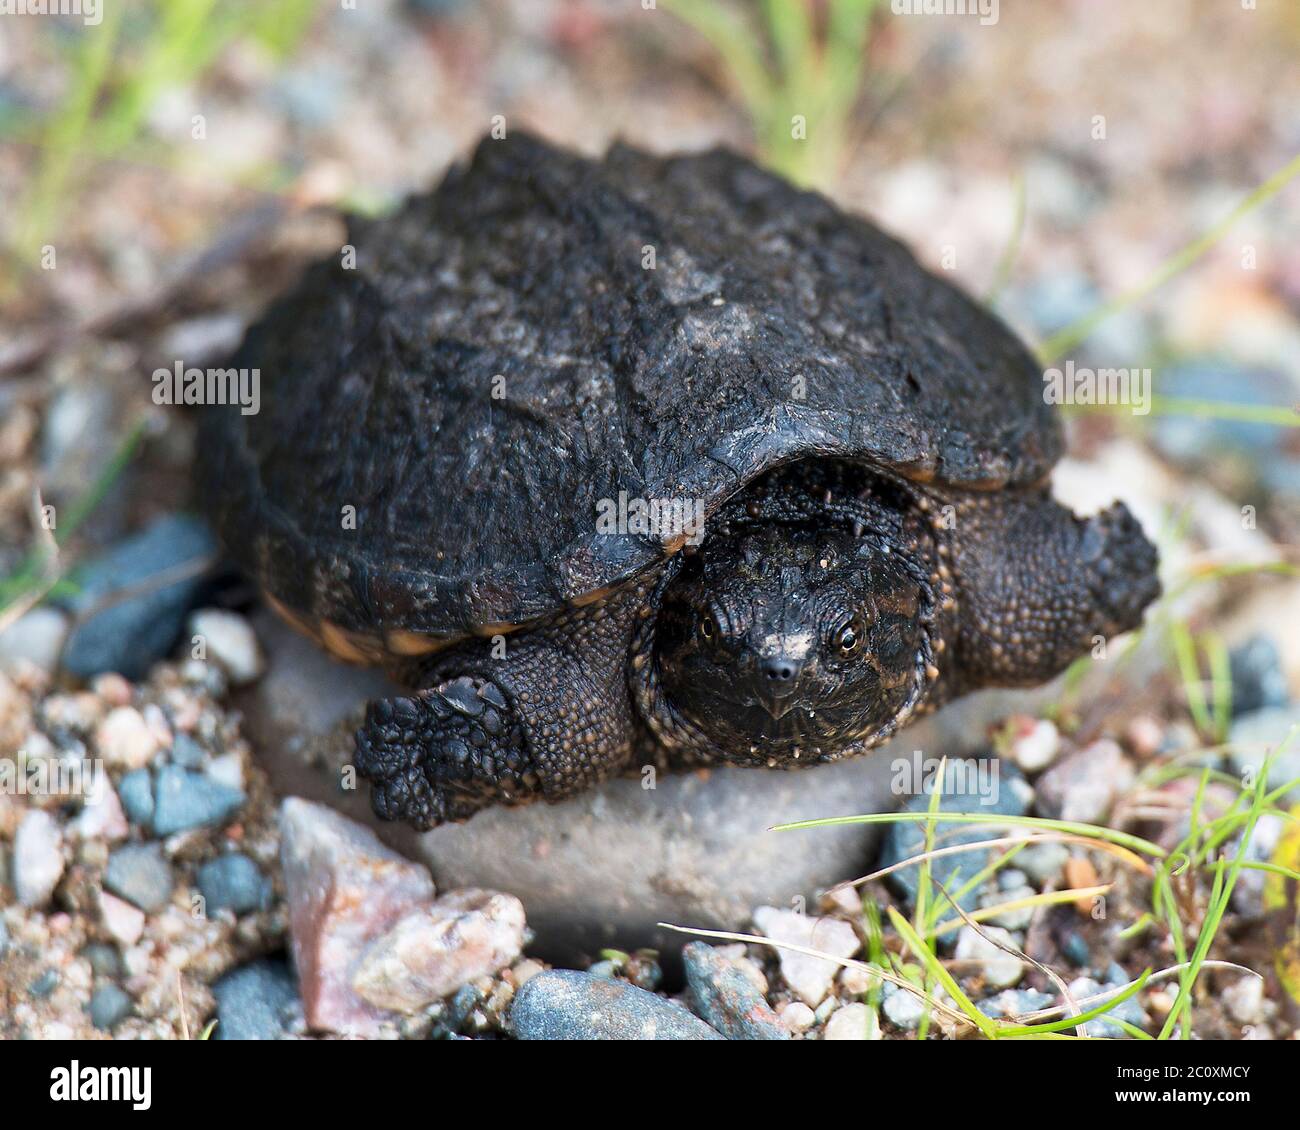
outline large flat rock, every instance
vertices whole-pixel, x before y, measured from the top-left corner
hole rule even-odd
[[[902,799],[891,790],[893,760],[919,749],[928,757],[955,756],[986,748],[987,725],[1004,714],[1051,698],[1048,692],[974,695],[907,730],[895,742],[863,758],[796,772],[729,769],[660,777],[654,789],[644,789],[639,778],[621,778],[559,805],[484,811],[465,824],[443,827],[422,835],[373,820],[364,791],[339,788],[340,769],[351,755],[350,731],[368,698],[394,692],[381,674],[338,664],[268,615],[255,623],[268,657],[268,673],[242,696],[248,734],[282,792],[324,801],[374,825],[385,841],[430,866],[440,891],[466,885],[515,893],[523,902],[537,939],[531,951],[561,962],[608,947],[654,946],[671,955],[688,939],[658,928],[659,921],[708,928],[743,928],[755,907],[813,900],[818,891],[871,869],[879,827],[847,826],[779,833],[768,830],[773,824],[802,819],[892,810]]]

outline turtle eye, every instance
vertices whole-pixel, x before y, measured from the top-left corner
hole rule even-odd
[[[700,616],[698,623],[698,631],[701,638],[707,642],[712,643],[720,637],[721,633],[716,617],[712,612],[704,611]]]
[[[836,645],[841,655],[851,655],[857,652],[860,646],[863,633],[860,622],[855,618],[839,628],[835,635]]]

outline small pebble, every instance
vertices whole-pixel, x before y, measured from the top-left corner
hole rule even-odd
[[[1045,769],[1055,760],[1061,749],[1061,738],[1056,725],[1048,719],[1027,719],[1025,725],[1013,739],[1010,746],[1011,759],[1026,773],[1036,773]]]
[[[169,902],[174,884],[174,875],[158,844],[129,844],[118,848],[111,853],[103,881],[107,889],[142,910],[151,913],[161,910]]]
[[[790,943],[821,952],[833,957],[849,958],[855,956],[862,947],[853,925],[841,919],[815,917],[773,907],[760,907],[753,913],[753,921],[758,931],[774,941]],[[779,946],[777,952],[783,978],[791,990],[811,1008],[816,1007],[830,990],[840,967],[837,962]]]
[[[269,905],[271,894],[271,883],[262,873],[254,861],[242,853],[230,853],[205,863],[197,870],[196,883],[205,901],[206,913],[211,916],[224,909],[231,910],[236,916],[265,908]]]
[[[55,671],[69,627],[68,617],[62,611],[47,605],[41,605],[26,612],[0,634],[0,667],[11,669],[20,662],[29,662],[48,674]]]
[[[1300,724],[1300,705],[1286,707],[1269,707],[1241,716],[1232,723],[1229,734],[1230,758],[1233,768],[1244,781],[1253,781],[1270,753],[1274,754],[1268,774],[1267,786],[1271,791],[1300,778],[1300,742],[1293,741],[1278,753],[1292,727]],[[1300,803],[1300,784],[1282,797],[1283,806]]]
[[[984,1014],[996,1019],[1019,1017],[1052,1007],[1058,1002],[1051,995],[1032,989],[1007,989],[993,996],[977,1002],[977,1006]]]
[[[216,1001],[217,1024],[212,1037],[216,1040],[276,1040],[287,1033],[298,1002],[297,986],[288,965],[279,960],[261,960],[241,967],[226,974],[213,985],[212,991]]]
[[[879,978],[861,964],[843,968],[839,976],[840,982],[844,989],[851,994],[858,995],[866,994],[879,983]]]
[[[826,1040],[878,1040],[882,1037],[877,1013],[863,1003],[856,1002],[845,1005],[834,1012],[825,1026],[822,1037]]]
[[[452,994],[466,984],[492,975],[517,960],[523,947],[526,925],[523,905],[514,895],[473,888],[459,888],[403,915],[365,949],[351,974],[351,986],[356,993],[376,1007],[410,1014]]]
[[[780,1023],[789,1031],[796,1034],[806,1031],[814,1025],[816,1018],[813,1009],[801,1001],[793,1001],[781,1004],[777,1009],[777,1013]]]
[[[107,984],[98,988],[91,998],[88,1010],[93,1026],[102,1031],[112,1031],[119,1023],[130,1015],[133,1009],[133,1001],[121,988],[112,984]]]
[[[1147,760],[1153,757],[1160,751],[1165,739],[1165,731],[1160,722],[1148,715],[1140,715],[1130,721],[1125,730],[1125,740],[1136,757],[1143,760]]]
[[[1290,697],[1287,678],[1277,645],[1269,636],[1261,634],[1255,636],[1229,653],[1232,696],[1232,714],[1234,718],[1267,708],[1287,706]]]
[[[124,811],[133,824],[144,828],[152,826],[154,811],[154,795],[152,775],[148,769],[137,769],[125,774],[119,781],[118,792]]]
[[[1262,978],[1255,976],[1243,976],[1221,992],[1221,997],[1230,1016],[1239,1023],[1245,1025],[1256,1024],[1263,1020],[1264,983]]]
[[[242,792],[244,788],[243,761],[237,752],[233,751],[211,759],[205,774],[212,780],[229,789]]]
[[[926,1008],[926,1003],[921,997],[914,993],[887,982],[882,993],[882,1011],[891,1024],[906,1031],[917,1030]]]
[[[14,842],[12,861],[14,886],[19,902],[24,906],[39,909],[47,904],[64,871],[63,842],[61,830],[53,818],[43,809],[29,809],[18,826]]]
[[[70,824],[70,829],[74,835],[85,841],[103,840],[112,843],[125,839],[129,834],[130,829],[118,795],[106,773],[99,775],[94,786],[86,797],[82,810]]]
[[[128,947],[136,944],[142,935],[145,923],[145,916],[143,912],[125,901],[107,892],[101,892],[99,898],[101,918],[108,933],[121,944]]]
[[[987,919],[990,924],[1011,931],[1028,929],[1036,909],[1033,904],[1004,911]],[[982,895],[980,901],[981,908],[985,909],[1003,904],[1031,899],[1040,893],[1027,884],[1009,889],[1002,888]]]
[[[244,803],[246,798],[243,792],[214,780],[208,775],[183,769],[177,766],[167,765],[159,770],[156,777],[153,828],[158,835],[164,836],[198,827],[216,827],[226,822]]]
[[[95,739],[99,754],[110,767],[128,770],[139,769],[148,765],[160,748],[156,735],[139,711],[130,706],[121,706],[112,710],[97,727]]]
[[[983,935],[970,926],[963,926],[959,932],[954,954],[958,961],[973,962],[973,966],[963,967],[963,972],[968,970],[982,977],[985,984],[994,989],[1007,988],[1016,984],[1025,973],[1025,964],[1020,958],[999,948],[994,942],[999,942],[1014,949],[1018,948],[1015,937],[1007,930],[996,926],[983,926]]]
[[[1015,857],[1016,862],[1032,883],[1041,888],[1058,879],[1064,866],[1070,856],[1069,849],[1063,844],[1051,841],[1033,844],[1020,850]]]
[[[170,759],[172,763],[186,769],[201,769],[206,759],[205,751],[195,739],[187,734],[182,733],[176,737],[170,752]]]
[[[60,978],[58,972],[53,969],[46,969],[28,986],[28,991],[33,998],[40,999],[45,999],[58,987]]]
[[[1100,879],[1097,870],[1090,858],[1084,855],[1078,855],[1069,857],[1065,864],[1065,882],[1068,888],[1079,889],[1098,886]],[[1082,896],[1074,901],[1074,905],[1079,914],[1085,917],[1091,917],[1095,904],[1095,896]]]
[[[1003,891],[1018,891],[1028,885],[1028,877],[1024,872],[1016,868],[1004,867],[997,873],[997,887]]]
[[[1096,823],[1104,821],[1117,797],[1131,785],[1135,773],[1118,744],[1108,739],[1102,739],[1062,759],[1045,772],[1037,781],[1038,808],[1041,814],[1050,818],[1073,822]]]
[[[687,981],[695,1008],[702,1018],[729,1039],[758,1040],[787,1039],[789,1033],[757,987],[735,962],[703,942],[690,942],[682,952]]]
[[[132,684],[121,675],[115,672],[107,672],[96,677],[91,684],[91,690],[111,707],[131,705],[134,695]]]
[[[1141,1028],[1149,1024],[1149,1018],[1135,997],[1131,997],[1117,1005],[1108,1013],[1085,1023],[1084,1028],[1087,1035],[1096,1038],[1127,1038],[1129,1034],[1106,1017],[1110,1016]],[[1071,982],[1068,987],[1071,997],[1086,1011],[1103,1004],[1104,1000],[1093,1000],[1086,1003],[1084,999],[1102,993],[1113,986],[1103,986],[1093,978],[1081,977]]]
[[[1089,964],[1091,956],[1087,941],[1077,931],[1071,931],[1062,939],[1061,946],[1062,954],[1075,966],[1081,968],[1085,967]]]
[[[198,636],[205,643],[208,658],[221,665],[234,686],[246,685],[256,680],[264,671],[264,661],[253,629],[243,617],[233,612],[210,608],[195,612],[190,620],[188,631],[192,641]]]
[[[113,979],[123,976],[124,968],[119,950],[111,944],[99,942],[90,942],[81,950],[81,956],[87,960],[96,976]]]

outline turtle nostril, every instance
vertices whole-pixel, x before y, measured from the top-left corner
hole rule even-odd
[[[762,671],[765,678],[775,683],[788,683],[794,679],[798,670],[796,664],[787,659],[768,659],[763,661]]]

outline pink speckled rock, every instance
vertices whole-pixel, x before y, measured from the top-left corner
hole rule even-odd
[[[290,916],[291,947],[298,973],[305,1017],[310,1027],[353,1036],[373,1036],[392,1015],[359,996],[352,988],[352,978],[363,951],[407,913],[433,901],[435,887],[427,870],[383,846],[373,832],[327,807],[297,798],[287,798],[280,807],[281,852]]]
[[[408,912],[364,953],[352,981],[355,990],[374,1005],[410,1013],[451,994],[470,981],[491,974],[514,961],[522,951],[526,918],[521,902],[511,895],[476,889],[463,889],[444,895],[431,905]]]

